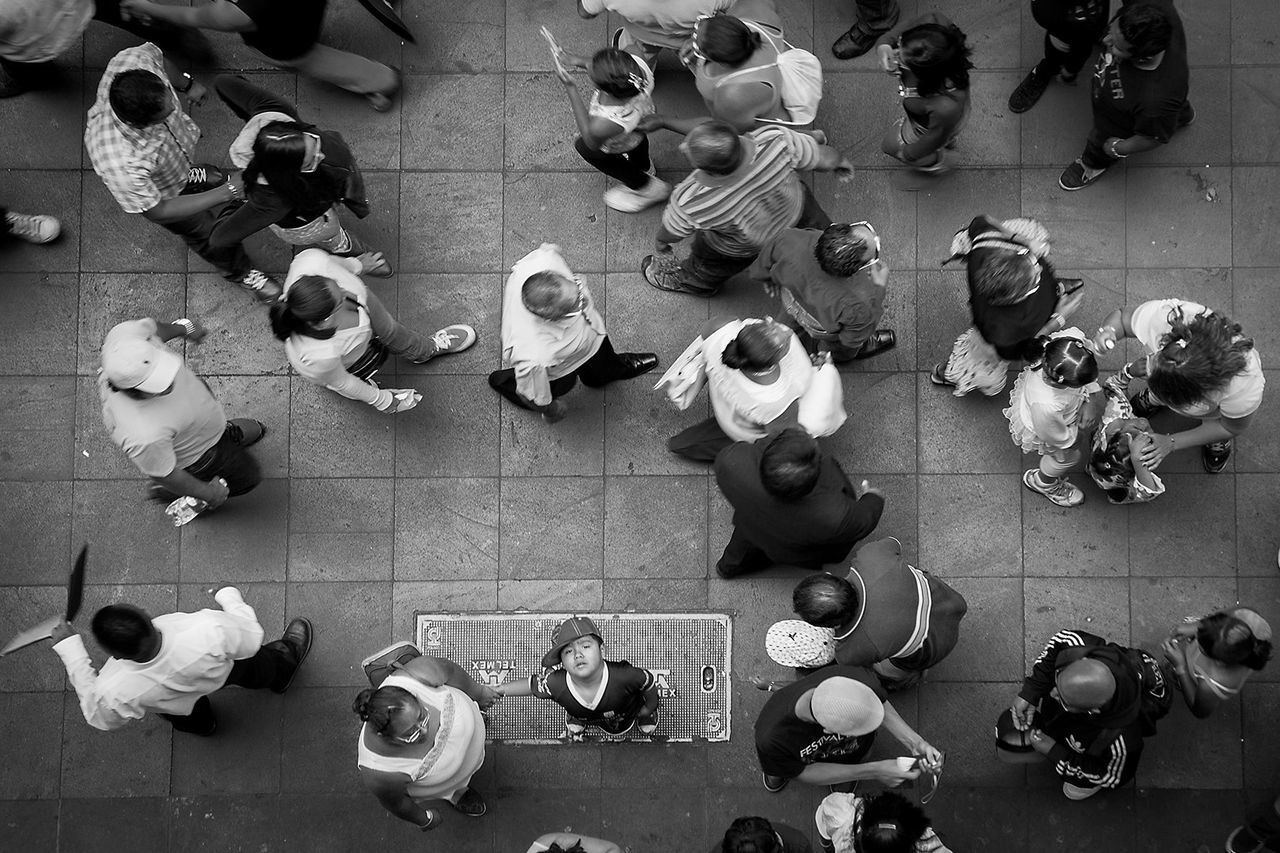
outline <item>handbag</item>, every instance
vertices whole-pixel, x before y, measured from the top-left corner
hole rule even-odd
[[[704,339],[699,335],[675,360],[654,386],[654,390],[658,390],[666,386],[666,397],[681,411],[688,409],[706,384],[706,373],[703,352]]]
[[[839,373],[831,361],[829,354],[824,354],[824,362],[816,371],[808,388],[799,400],[798,418],[800,425],[816,438],[833,435],[849,417],[843,406],[843,389]]]
[[[387,359],[389,354],[388,348],[376,338],[371,338],[364,352],[346,371],[352,375],[364,381],[370,381]]]
[[[375,689],[379,687],[388,676],[401,669],[410,661],[415,658],[421,656],[421,652],[412,644],[406,641],[394,643],[394,644],[362,660],[362,668],[371,686]]]

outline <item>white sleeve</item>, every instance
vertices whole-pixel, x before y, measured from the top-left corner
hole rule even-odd
[[[231,587],[224,587],[215,594],[215,599],[224,611],[222,624],[227,644],[226,652],[234,659],[239,660],[251,657],[262,647],[264,635],[264,630],[257,620],[255,610],[245,603],[238,589]]]
[[[122,727],[131,719],[141,718],[141,714],[127,715],[118,710],[110,701],[99,695],[97,688],[97,677],[80,635],[73,635],[53,645],[53,649],[63,662],[70,680],[77,694],[83,715],[88,723],[99,730],[110,731]]]

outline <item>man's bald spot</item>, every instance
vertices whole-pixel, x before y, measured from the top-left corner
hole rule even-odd
[[[691,130],[686,139],[686,150],[692,164],[701,169],[714,174],[729,174],[740,164],[742,155],[742,145],[738,132],[726,122],[714,120],[700,124]]]
[[[1085,658],[1074,662],[1060,670],[1057,680],[1059,694],[1066,692],[1065,702],[1072,707],[1091,709],[1101,708],[1114,696],[1116,685],[1114,675],[1106,665],[1099,661]]]

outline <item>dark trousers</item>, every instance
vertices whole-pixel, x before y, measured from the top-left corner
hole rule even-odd
[[[666,444],[671,452],[693,461],[709,463],[714,461],[720,451],[734,443],[723,431],[714,415],[682,431],[669,439]]]
[[[224,686],[231,685],[251,689],[264,689],[283,683],[297,665],[292,647],[280,640],[263,645],[253,657],[235,661]],[[202,696],[195,704],[189,715],[158,714],[173,725],[175,730],[195,734],[209,735],[217,722],[211,703],[207,696]]]
[[[1096,38],[1073,43],[1059,34],[1051,34],[1070,46],[1066,51],[1059,49],[1050,39],[1051,33],[1046,32],[1044,39],[1044,58],[1037,64],[1035,72],[1042,77],[1050,77],[1063,70],[1072,76],[1078,74],[1092,53],[1097,42]]]
[[[755,259],[755,255],[744,257],[726,255],[718,251],[709,244],[703,232],[697,231],[694,236],[689,254],[674,272],[683,288],[704,295],[713,295],[730,278],[748,267]],[[822,208],[807,186],[802,183],[803,205],[799,220],[792,226],[798,228],[824,229],[833,222],[830,217]]]
[[[630,366],[620,360],[607,335],[597,352],[574,372],[550,381],[550,387],[553,400],[563,396],[575,387],[578,377],[588,387],[597,388],[621,379],[630,378]],[[492,388],[514,404],[522,408],[533,410],[531,403],[518,393],[514,368],[506,368],[490,373],[489,383]]]
[[[1246,826],[1249,832],[1268,845],[1265,850],[1280,850],[1280,798],[1268,798],[1251,806],[1246,815],[1247,822]]]
[[[650,180],[649,170],[652,166],[649,153],[649,143],[647,137],[642,137],[641,142],[632,150],[619,153],[608,153],[588,148],[579,136],[574,143],[575,150],[585,161],[601,172],[621,182],[634,191],[644,187]]]
[[[257,486],[263,478],[259,464],[244,445],[245,429],[256,433],[258,426],[254,421],[246,419],[229,420],[220,440],[194,463],[184,469],[192,476],[207,482],[220,475],[227,481],[230,495],[235,496],[245,494]]]
[[[891,29],[897,24],[899,16],[899,9],[897,0],[855,0],[855,4],[858,18],[856,26],[860,31],[873,35],[878,35]]]
[[[236,280],[244,276],[252,266],[248,256],[241,242],[227,247],[216,247],[210,244],[210,238],[215,228],[223,218],[231,215],[241,204],[237,201],[229,201],[218,207],[178,220],[160,223],[165,229],[181,237],[190,249],[203,259],[218,269],[227,280]]]
[[[1085,166],[1091,169],[1106,169],[1120,161],[1104,151],[1102,146],[1109,137],[1093,126],[1086,139],[1086,143],[1081,159]],[[1191,105],[1188,100],[1182,106],[1178,120],[1178,128],[1182,127],[1189,123],[1194,113]]]
[[[280,97],[250,82],[242,76],[229,74],[220,74],[215,78],[214,89],[218,96],[235,115],[244,121],[248,121],[253,115],[264,112],[280,112],[289,115],[296,121],[299,117],[296,106]]]

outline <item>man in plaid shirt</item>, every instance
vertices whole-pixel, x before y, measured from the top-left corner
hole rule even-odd
[[[182,237],[193,251],[264,302],[274,302],[282,292],[278,281],[252,266],[242,244],[217,249],[208,242],[217,222],[242,203],[243,193],[236,175],[224,181],[222,172],[215,167],[195,165],[191,158],[201,132],[193,120],[183,112],[160,49],[151,42],[121,51],[110,61],[98,86],[95,102],[89,112],[84,141],[95,171],[124,211],[139,214]],[[182,92],[193,102],[200,103],[208,92],[187,75],[181,75]]]

